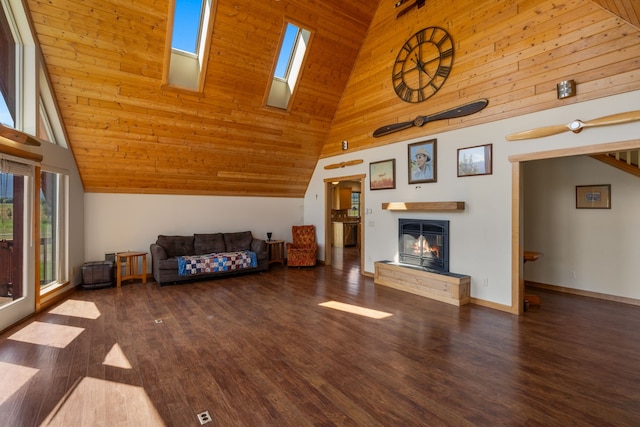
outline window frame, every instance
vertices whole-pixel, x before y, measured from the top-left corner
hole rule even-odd
[[[55,225],[52,221],[52,230],[57,237],[54,241],[52,251],[55,272],[52,274],[54,279],[46,283],[43,283],[43,278],[39,277],[40,289],[39,287],[40,295],[44,296],[48,293],[62,286],[66,285],[69,281],[67,263],[68,234],[67,230],[68,218],[68,172],[45,166],[40,169],[39,183],[42,183],[42,174],[50,174],[54,176],[54,181],[53,196],[55,200],[55,212],[51,213],[55,220]],[[38,210],[38,238],[40,249],[42,246],[43,231],[41,226],[43,213],[40,207]],[[38,189],[39,207],[41,206],[41,194],[43,189],[41,184]],[[40,252],[39,259],[43,256],[42,252]],[[39,261],[46,263],[47,259]],[[38,272],[42,271],[41,265]]]
[[[195,54],[173,47],[173,40],[175,17],[176,0],[169,0],[169,12],[162,85],[168,88],[199,92],[203,91],[213,30],[215,12],[217,5],[217,0],[203,0]]]
[[[300,83],[305,65],[310,49],[314,32],[310,29],[299,24],[291,20],[285,20],[283,24],[281,38],[274,62],[271,81],[267,89],[264,104],[268,107],[288,111],[294,98]],[[287,36],[287,31],[290,26],[297,28],[295,39],[288,57],[285,78],[277,77],[276,73],[279,66],[283,48],[285,44],[285,39]]]

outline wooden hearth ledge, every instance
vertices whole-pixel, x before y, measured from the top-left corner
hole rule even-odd
[[[464,211],[465,207],[465,202],[459,201],[451,201],[449,202],[394,202],[382,203],[382,209],[394,211]]]
[[[430,272],[418,267],[400,264],[389,261],[380,261],[374,263],[375,268],[374,283],[394,288],[400,290],[454,305],[459,306],[469,303],[470,299],[470,276],[451,273],[440,273]]]

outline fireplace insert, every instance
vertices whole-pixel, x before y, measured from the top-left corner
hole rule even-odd
[[[449,272],[449,221],[439,220],[399,219],[399,263],[413,265],[438,272]]]

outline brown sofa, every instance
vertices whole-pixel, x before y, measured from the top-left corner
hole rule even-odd
[[[254,238],[250,231],[241,232],[202,234],[196,234],[189,236],[173,236],[159,235],[157,241],[150,245],[153,277],[158,284],[164,285],[242,273],[266,271],[268,263],[266,241]],[[249,251],[254,252],[258,266],[226,271],[221,271],[183,275],[179,274],[179,268],[178,257],[232,252]]]

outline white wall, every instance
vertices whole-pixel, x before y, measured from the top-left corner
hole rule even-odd
[[[640,133],[640,122],[607,127],[589,128],[577,135],[570,132],[544,138],[507,143],[505,136],[512,133],[548,125],[567,124],[578,118],[584,121],[610,114],[638,109],[639,91],[603,99],[573,104],[545,111],[444,133],[430,133],[428,123],[422,127],[422,137],[403,141],[403,131],[386,138],[397,138],[397,143],[323,159],[318,162],[305,196],[304,210],[306,223],[316,224],[321,247],[320,254],[324,254],[324,179],[359,174],[368,174],[369,162],[396,158],[396,189],[369,191],[368,176],[365,185],[363,220],[365,272],[374,273],[374,261],[397,258],[397,219],[409,215],[381,210],[381,203],[397,201],[463,201],[467,204],[464,212],[448,213],[412,213],[410,217],[421,218],[446,219],[450,221],[450,271],[471,276],[471,295],[477,298],[509,306],[511,302],[511,164],[507,158],[513,155],[635,139]],[[408,144],[437,137],[437,182],[408,185],[407,159]],[[457,178],[457,149],[483,144],[493,144],[493,175]],[[341,169],[324,170],[326,164],[361,158],[365,163]],[[378,123],[371,126],[372,130],[388,123]],[[410,120],[414,117],[401,117],[399,121]]]
[[[195,233],[203,233],[249,231],[257,238],[266,239],[266,232],[273,232],[273,239],[291,241],[291,226],[303,224],[303,200],[292,198],[267,198],[126,194],[85,193],[85,261],[104,260],[105,253],[130,250],[148,252],[150,244],[155,242],[158,235],[191,235]],[[150,258],[147,271],[151,271]]]
[[[528,162],[525,166],[525,208],[526,214],[524,240],[527,249],[543,252],[544,258],[525,265],[525,280],[624,297],[640,299],[640,287],[638,283],[638,269],[634,261],[640,259],[640,228],[637,220],[640,209],[640,178],[619,170],[586,156]],[[611,184],[611,209],[575,209],[576,185],[596,185]]]

